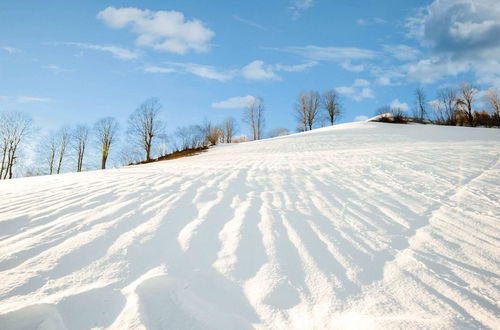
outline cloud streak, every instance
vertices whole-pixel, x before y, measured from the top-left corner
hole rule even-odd
[[[20,49],[8,46],[3,46],[5,47],[1,47],[1,49],[10,54],[18,53],[22,51]]]
[[[212,103],[211,107],[218,109],[240,109],[244,108],[249,104],[253,102],[256,98],[254,96],[248,95],[246,96],[236,97],[232,97],[222,101]]]
[[[164,63],[168,66],[146,66],[143,71],[150,73],[189,73],[203,78],[225,82],[239,77],[252,81],[279,80],[283,79],[278,74],[278,72],[302,72],[318,64],[315,62],[310,62],[296,65],[268,64],[261,60],[255,60],[240,68],[227,70],[220,70],[213,66],[193,63],[169,62]]]
[[[51,98],[46,97],[42,97],[24,96],[20,96],[22,97],[17,97],[15,101],[18,103],[45,103],[54,102],[55,100]]]
[[[374,91],[370,88],[371,84],[369,81],[362,79],[356,79],[351,86],[341,86],[334,89],[341,94],[358,102],[359,102],[365,99],[371,99],[375,98]]]
[[[254,27],[263,31],[264,31],[268,30],[262,25],[255,22],[254,21],[242,18],[241,17],[237,15],[233,15],[233,19],[237,21],[245,24],[249,26]]]
[[[66,42],[62,44],[82,49],[92,50],[110,53],[113,57],[124,60],[131,60],[136,59],[140,57],[140,53],[136,51],[132,51],[125,48],[120,47],[112,45],[102,45],[86,43],[74,42]]]

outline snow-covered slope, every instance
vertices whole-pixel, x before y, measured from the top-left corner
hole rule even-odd
[[[498,328],[500,291],[500,130],[492,129],[383,124],[366,122],[341,125],[285,137],[216,148],[195,157],[112,170],[0,181],[0,329],[87,329],[91,328],[136,329],[214,328],[219,329],[270,328],[280,329],[331,328]]]

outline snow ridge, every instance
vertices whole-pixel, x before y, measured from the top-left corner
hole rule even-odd
[[[278,138],[216,148],[195,157],[113,170],[11,180],[0,182],[0,329],[62,329],[269,328],[399,328],[403,327],[446,328],[495,328],[499,321],[500,247],[500,161],[500,131],[492,129],[383,124],[366,122],[341,125]]]

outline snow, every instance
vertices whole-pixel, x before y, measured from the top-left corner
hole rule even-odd
[[[490,129],[358,122],[260,141],[217,147],[200,155],[176,160],[110,170],[0,181],[0,329],[171,329],[175,328],[256,329],[467,328],[497,328],[500,323],[500,162],[500,129]]]

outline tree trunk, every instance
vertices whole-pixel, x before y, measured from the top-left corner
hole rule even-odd
[[[5,168],[5,161],[7,150],[7,146],[5,146],[5,148],[3,152],[2,159],[1,167],[0,172],[0,180],[2,179],[2,175]]]
[[[105,169],[106,167],[107,155],[103,154],[102,157],[101,165],[101,169]]]
[[[59,174],[62,166],[62,163],[63,157],[60,157],[58,163],[58,168],[57,166],[56,174]]]

